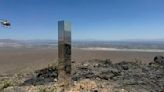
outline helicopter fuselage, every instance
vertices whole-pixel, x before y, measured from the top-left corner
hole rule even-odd
[[[6,20],[0,20],[1,25],[3,26],[7,26],[7,27],[12,25]]]

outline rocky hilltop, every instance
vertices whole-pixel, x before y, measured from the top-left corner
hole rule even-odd
[[[90,61],[80,63],[72,62],[73,67],[72,76],[72,83],[73,83],[71,87],[65,90],[63,90],[62,85],[57,84],[57,78],[58,74],[57,67],[54,65],[44,69],[29,73],[10,75],[0,75],[0,91],[3,92],[164,92],[164,57],[160,56],[156,56],[153,60],[155,61],[148,64],[143,63],[140,61],[130,62],[124,61],[117,63],[113,63],[110,59],[102,60],[88,60]]]

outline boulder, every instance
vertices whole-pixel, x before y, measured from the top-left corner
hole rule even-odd
[[[161,65],[164,65],[164,56],[155,56],[154,58],[154,62]]]

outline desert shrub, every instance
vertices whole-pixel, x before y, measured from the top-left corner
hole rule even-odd
[[[13,86],[14,85],[13,81],[9,80],[1,80],[0,83],[1,87],[0,85],[0,91],[10,86]]]
[[[43,87],[41,88],[39,88],[39,92],[54,92],[55,90],[55,88],[51,87],[45,87],[47,88]]]

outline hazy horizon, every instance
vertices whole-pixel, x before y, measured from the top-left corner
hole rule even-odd
[[[133,42],[138,41],[164,41],[164,38],[160,38],[162,39],[127,39],[113,40],[108,40],[110,39],[103,40],[99,39],[101,40],[95,39],[72,39],[72,41],[128,41],[126,42],[133,41],[131,42],[135,41]],[[37,40],[41,40],[46,41],[47,40],[56,41],[59,39],[22,39],[8,38],[0,38],[0,40],[22,40],[26,41],[35,40],[33,41]]]

